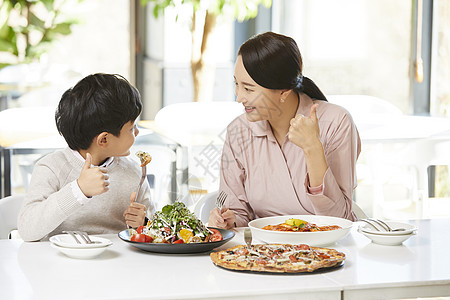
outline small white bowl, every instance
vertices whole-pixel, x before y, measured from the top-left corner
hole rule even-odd
[[[414,232],[407,234],[390,235],[376,234],[368,233],[364,231],[361,230],[361,228],[358,228],[358,232],[362,234],[371,240],[373,243],[382,245],[395,246],[400,245],[405,241],[415,234],[415,232]]]
[[[78,259],[91,259],[97,257],[101,254],[106,250],[108,246],[93,248],[76,248],[62,247],[52,243],[51,246],[67,256],[70,257]]]
[[[406,223],[402,222],[390,221],[385,221],[385,222],[392,230],[400,228],[406,229],[403,231],[393,231],[389,232],[385,231],[378,231],[368,224],[366,223],[361,223],[359,227],[360,230],[367,233],[372,234],[393,235],[395,236],[400,235],[408,235],[412,233],[418,229],[413,225]]]
[[[286,216],[278,216],[262,218],[251,221],[248,225],[252,232],[253,237],[267,243],[299,244],[303,243],[312,246],[320,246],[332,244],[346,236],[350,230],[354,222],[342,218],[313,215],[288,215]],[[288,232],[276,231],[261,229],[267,225],[277,225],[285,222],[286,220],[291,218],[300,219],[320,226],[333,225],[339,225],[342,229],[326,231],[308,232]]]
[[[70,248],[99,248],[106,247],[112,244],[110,240],[103,238],[95,236],[89,236],[91,240],[96,243],[90,244],[86,244],[84,243],[78,244],[73,237],[68,234],[60,234],[52,236],[48,239],[51,243],[61,247]]]

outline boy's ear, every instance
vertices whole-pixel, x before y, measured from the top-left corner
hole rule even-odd
[[[106,132],[101,132],[96,138],[97,145],[101,147],[105,147],[107,145],[108,141],[108,133]]]

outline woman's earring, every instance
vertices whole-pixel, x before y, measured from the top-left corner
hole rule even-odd
[[[285,100],[281,98],[280,101],[282,103],[286,102],[285,101]]]

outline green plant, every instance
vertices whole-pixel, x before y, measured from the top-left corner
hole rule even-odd
[[[54,41],[60,37],[71,33],[71,25],[77,21],[66,18],[62,12],[65,0],[0,0],[0,67],[11,64],[26,63],[37,60],[46,52]]]
[[[240,22],[257,17],[258,11],[258,6],[261,4],[269,8],[273,2],[269,0],[170,0],[141,0],[142,5],[149,3],[153,3],[153,13],[156,19],[168,7],[174,7],[179,12],[184,6],[192,11],[191,33],[192,39],[191,68],[194,90],[194,101],[209,101],[210,93],[208,93],[208,85],[214,84],[210,80],[213,76],[208,68],[205,58],[208,54],[210,38],[220,17],[224,19],[229,18]],[[204,24],[202,28],[197,27],[196,24]],[[198,22],[198,18],[201,18],[203,22]],[[199,42],[197,37],[201,37]],[[196,33],[200,30],[200,34]]]

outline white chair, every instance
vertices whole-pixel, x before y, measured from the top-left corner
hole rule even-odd
[[[17,229],[17,221],[18,215],[22,205],[25,195],[19,194],[21,195],[14,195],[10,196],[0,199],[0,239],[6,239],[10,238],[10,234]]]
[[[380,98],[364,95],[328,95],[329,102],[342,106],[349,111],[358,129],[362,143],[362,151],[357,162],[358,186],[355,191],[355,197],[371,216],[377,218],[407,218],[422,217],[420,205],[418,205],[423,184],[426,173],[426,166],[423,158],[428,156],[428,152],[421,148],[423,141],[419,136],[426,136],[427,131],[424,123],[416,117],[404,115],[400,109],[388,101]],[[444,122],[440,122],[431,127],[446,129]]]
[[[352,209],[356,216],[358,220],[360,219],[364,219],[368,218],[367,214],[363,211],[361,207],[354,201],[352,203]]]
[[[199,200],[196,204],[194,209],[194,213],[203,223],[207,223],[209,220],[210,211],[214,209],[216,207],[215,203],[218,195],[218,191],[214,191],[207,194],[200,199]]]
[[[341,106],[347,109],[354,118],[358,118],[360,116],[374,115],[393,116],[399,116],[403,115],[402,111],[397,107],[391,103],[383,99],[371,96],[365,95],[329,95],[327,97],[330,103],[333,103]]]

